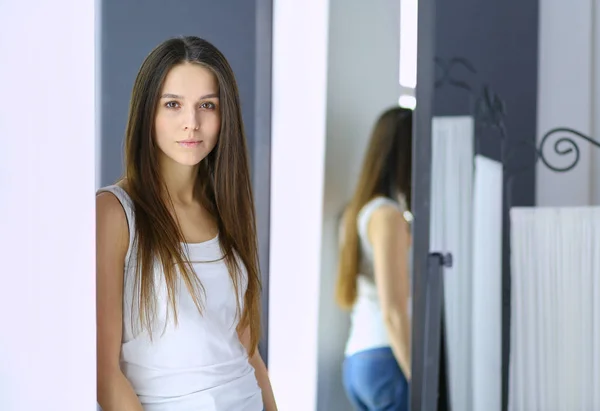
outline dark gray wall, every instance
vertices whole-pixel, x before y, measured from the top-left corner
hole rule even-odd
[[[272,0],[230,0],[226,1],[192,0],[165,1],[161,0],[101,0],[100,96],[101,101],[100,142],[101,149],[100,182],[102,186],[114,183],[123,173],[123,145],[130,95],[134,80],[142,61],[153,48],[167,38],[183,35],[195,35],[207,39],[223,52],[234,70],[239,87],[243,117],[251,158],[259,244],[259,254],[262,271],[263,293],[263,338],[259,349],[267,362],[268,284],[270,176],[271,68],[272,21]]]
[[[256,61],[256,0],[233,0],[225,1],[191,0],[166,1],[161,0],[102,0],[101,37],[101,185],[112,184],[122,173],[123,139],[131,90],[138,70],[143,60],[154,47],[167,38],[182,35],[196,35],[209,40],[224,53],[232,66],[238,81],[243,109],[243,115],[250,147],[254,146],[254,125]]]
[[[521,139],[531,144],[536,144],[538,55],[538,0],[515,0],[493,1],[467,0],[436,0],[436,56],[443,58],[465,57],[478,69],[477,78],[489,83],[505,102],[507,111],[506,124],[508,135],[508,144],[512,146]],[[509,346],[510,288],[507,218],[505,214],[505,230],[503,268],[503,401],[505,409],[508,390],[507,381]],[[447,115],[468,114],[467,93],[455,88],[442,88],[435,92],[434,115]],[[535,202],[535,168],[515,178],[512,193],[512,205],[532,206]],[[487,136],[479,141],[478,152],[499,161],[501,154],[500,141],[492,136]],[[533,165],[535,158],[534,151],[521,147],[510,165]],[[467,80],[471,77],[463,70],[457,70],[456,76]]]
[[[526,140],[534,144],[536,137],[537,109],[538,19],[538,0],[510,0],[490,2],[475,0],[457,0],[445,1],[437,0],[436,5],[436,56],[445,59],[453,57],[464,57],[474,65],[478,72],[476,76],[471,76],[464,70],[456,70],[455,78],[469,80],[476,77],[490,85],[506,103],[507,112],[506,123],[509,141]],[[457,115],[469,113],[467,93],[456,88],[444,87],[435,91],[434,115]],[[535,200],[535,175],[533,170],[519,176],[514,188],[514,205],[533,205]],[[479,153],[500,161],[500,146],[499,139],[488,136],[480,141]],[[513,164],[533,164],[535,154],[530,150],[520,150]]]

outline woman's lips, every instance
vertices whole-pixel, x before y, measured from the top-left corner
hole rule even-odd
[[[188,148],[198,147],[197,146],[202,143],[202,141],[200,140],[183,140],[185,141],[179,141],[177,142],[180,146]]]

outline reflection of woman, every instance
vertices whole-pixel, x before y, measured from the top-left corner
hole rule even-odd
[[[375,125],[353,198],[345,211],[340,241],[341,250],[336,292],[336,300],[341,307],[351,310],[352,326],[346,349],[344,367],[344,385],[348,396],[357,410],[408,410],[408,382],[410,378],[410,329],[409,311],[410,297],[409,260],[411,215],[408,209],[411,195],[412,111],[400,108],[394,108],[383,113]]]
[[[260,285],[254,212],[247,153],[237,87],[232,70],[223,55],[210,43],[196,37],[185,37],[166,41],[153,50],[143,63],[134,84],[125,139],[125,177],[115,185],[101,189],[97,197],[97,275],[98,401],[104,411],[174,411],[193,410],[220,411],[256,411],[276,409],[265,365],[258,352],[260,308]]]

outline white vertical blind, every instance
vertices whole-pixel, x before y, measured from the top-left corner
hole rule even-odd
[[[600,263],[600,207],[573,207],[569,208],[515,208],[511,210],[511,261],[512,283],[510,384],[510,409],[515,411],[526,410],[572,410],[591,411],[600,410],[600,352]]]
[[[430,250],[452,252],[454,259],[453,267],[445,270],[444,280],[445,292],[445,311],[447,328],[448,354],[452,408],[456,410],[471,410],[472,371],[471,364],[472,346],[471,342],[472,302],[472,250],[473,160],[473,121],[472,117],[437,117],[433,119],[432,130],[431,220],[430,225]]]

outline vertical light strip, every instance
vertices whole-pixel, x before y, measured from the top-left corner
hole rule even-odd
[[[400,65],[399,82],[401,86],[414,89],[416,87],[417,71],[417,46],[418,12],[418,0],[400,0]]]

